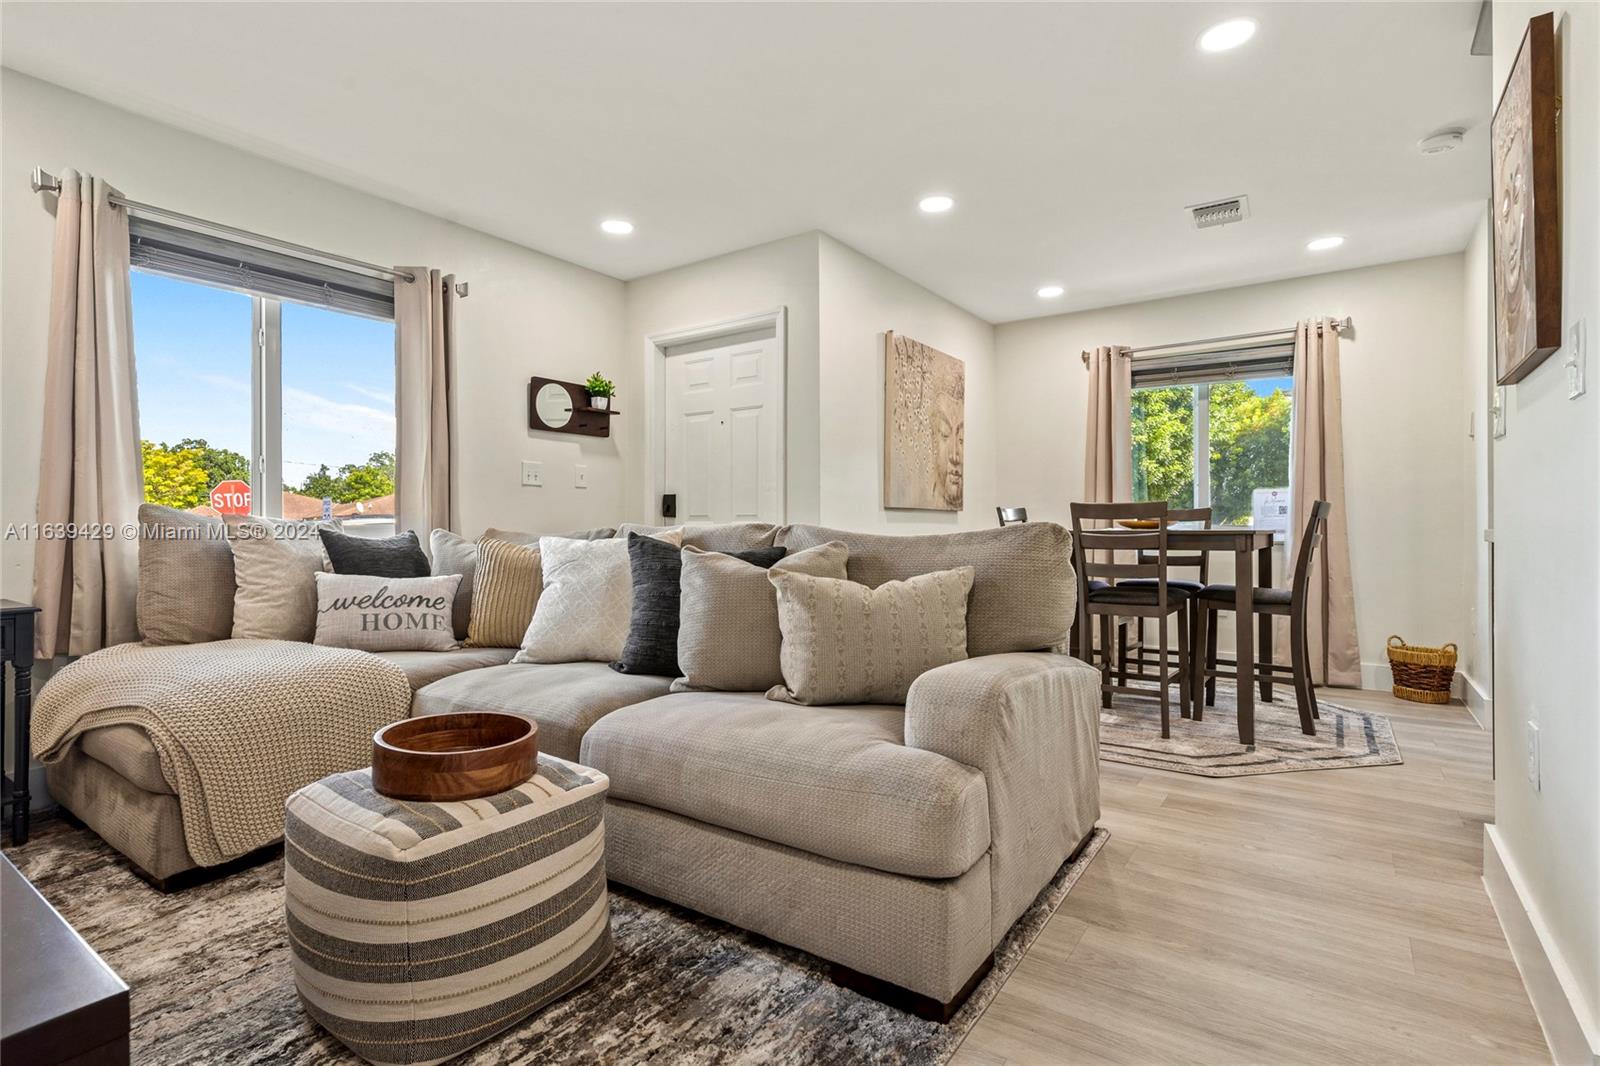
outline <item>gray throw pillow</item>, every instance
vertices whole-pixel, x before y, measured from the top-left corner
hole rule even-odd
[[[160,645],[200,643],[228,639],[232,634],[235,588],[234,561],[223,520],[152,504],[142,504],[138,511],[140,531],[136,608],[139,631],[145,643]]]
[[[544,534],[505,530],[491,527],[485,530],[479,540],[495,540],[536,547],[541,537],[551,536],[572,540],[603,540],[612,538],[616,532],[614,528],[604,527],[553,534]]]
[[[319,532],[334,573],[404,578],[429,576],[429,562],[421,547],[416,533],[410,530],[391,537],[360,537],[325,529]]]
[[[975,568],[964,566],[870,587],[852,581],[773,571],[767,577],[776,590],[782,639],[781,658],[784,682],[768,691],[768,698],[809,705],[868,704],[903,704],[912,682],[925,671],[967,658],[967,608]]]
[[[466,639],[469,628],[475,575],[479,551],[477,544],[449,530],[435,529],[430,534],[431,567],[429,572],[432,576],[459,575],[462,579],[458,588],[453,609],[453,629],[458,640]]]
[[[783,682],[780,657],[781,638],[775,592],[767,577],[767,571],[725,554],[689,548],[682,550],[680,585],[680,616],[677,653],[678,667],[684,676],[673,682],[672,691],[706,690],[762,693]],[[842,543],[832,542],[789,554],[772,564],[772,570],[844,579],[849,554]]]
[[[677,677],[680,673],[677,656],[680,621],[680,582],[682,551],[675,546],[638,533],[629,533],[627,537],[633,595],[629,632],[621,658],[611,663],[611,668],[622,673]],[[785,556],[785,548],[768,547],[727,553],[730,557],[763,571]]]
[[[452,621],[453,602],[461,578],[457,575],[404,578],[369,575],[317,573],[315,577],[317,599],[314,644],[370,651],[443,651],[456,647]]]
[[[322,529],[338,529],[338,525],[323,523],[302,523],[249,515],[228,523],[236,583],[231,637],[238,639],[271,639],[310,642],[315,634],[317,603],[315,574],[331,570],[319,534]]]

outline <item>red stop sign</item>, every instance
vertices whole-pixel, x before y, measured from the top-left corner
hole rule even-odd
[[[251,513],[251,491],[248,483],[238,480],[226,480],[214,487],[210,493],[210,504],[219,514],[240,515]]]

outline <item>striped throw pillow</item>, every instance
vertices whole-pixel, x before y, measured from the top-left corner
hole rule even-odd
[[[542,586],[540,553],[536,545],[530,546],[505,541],[484,539],[479,541],[466,645],[477,647],[519,647],[535,611]]]

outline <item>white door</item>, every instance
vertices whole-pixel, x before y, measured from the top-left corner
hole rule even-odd
[[[663,493],[676,496],[675,524],[697,524],[748,521],[782,522],[783,487],[781,361],[775,335],[728,343],[716,341],[665,352]]]

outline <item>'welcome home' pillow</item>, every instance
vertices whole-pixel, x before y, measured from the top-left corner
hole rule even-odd
[[[407,650],[443,651],[457,646],[452,617],[454,598],[462,576],[453,574],[435,577],[395,578],[365,575],[316,573],[317,611],[314,644],[377,652]]]

